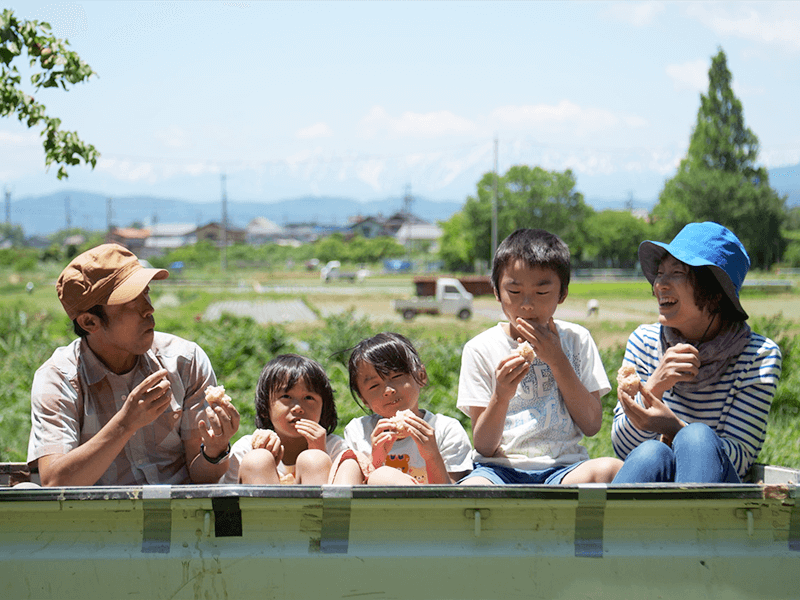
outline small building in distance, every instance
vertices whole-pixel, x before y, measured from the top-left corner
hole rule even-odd
[[[245,230],[245,242],[250,245],[261,245],[278,242],[287,236],[284,228],[264,217],[256,217],[249,222]]]
[[[439,245],[439,241],[443,235],[443,231],[437,224],[423,223],[413,223],[407,222],[402,225],[396,233],[395,238],[400,244],[410,249],[415,248],[426,247],[429,252],[437,252]]]
[[[145,241],[140,258],[147,258],[162,256],[177,248],[196,243],[197,239],[196,234],[197,226],[190,223],[165,223],[150,226],[150,235]]]
[[[196,241],[210,241],[219,246],[223,243],[223,229],[222,225],[216,222],[211,222],[206,225],[199,227],[195,230]],[[228,245],[245,243],[247,231],[245,229],[233,228],[229,226],[226,233],[226,240]]]
[[[382,236],[388,235],[384,221],[380,215],[376,216],[372,216],[364,217],[359,215],[352,219],[352,223],[349,227],[350,234],[355,235],[359,235],[367,239],[371,239]]]
[[[112,227],[106,236],[106,242],[119,244],[125,247],[138,256],[142,253],[145,245],[145,241],[150,237],[150,229]]]

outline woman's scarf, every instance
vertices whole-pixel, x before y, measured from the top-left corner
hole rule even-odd
[[[661,341],[658,359],[660,360],[667,349],[680,343],[692,344],[698,349],[700,361],[700,367],[696,378],[692,381],[676,383],[673,388],[677,393],[688,392],[695,392],[717,382],[733,361],[737,359],[749,342],[751,333],[749,325],[743,321],[738,321],[723,327],[717,336],[709,340],[696,345],[684,338],[673,328],[661,326]]]

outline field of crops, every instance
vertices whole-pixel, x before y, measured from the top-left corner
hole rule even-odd
[[[409,277],[372,278],[362,286],[327,284],[301,273],[260,275],[249,273],[203,284],[181,285],[176,279],[152,286],[158,328],[198,342],[210,356],[219,381],[223,383],[243,416],[239,435],[252,431],[254,385],[264,364],[278,353],[298,352],[319,360],[326,369],[335,389],[341,430],[350,419],[363,413],[349,394],[346,365],[348,349],[363,338],[385,330],[399,331],[414,340],[428,371],[430,383],[422,392],[421,407],[458,417],[469,431],[468,419],[455,408],[461,349],[466,341],[500,319],[499,304],[492,298],[476,298],[476,315],[466,323],[450,317],[422,317],[407,323],[391,312],[389,301],[399,295],[411,296],[413,288]],[[18,272],[0,272],[0,461],[25,461],[30,423],[30,388],[34,372],[56,348],[72,340],[71,324],[60,308],[52,284],[58,273],[39,269],[21,276]],[[778,296],[752,295],[743,299],[754,329],[778,341],[784,353],[783,378],[771,412],[768,436],[758,461],[800,468],[800,372],[797,368],[800,298],[788,293]],[[555,316],[585,324],[596,338],[612,386],[623,354],[625,339],[637,324],[655,320],[655,306],[645,282],[573,282],[568,299]],[[259,324],[249,318],[226,314],[214,321],[204,319],[208,307],[216,302],[234,300],[243,303],[264,303],[301,299],[316,317],[309,320]],[[610,439],[611,416],[616,396],[615,388],[604,399],[605,414],[602,431],[584,442],[593,457],[613,454]],[[585,307],[587,298],[600,298],[600,316],[587,317]],[[32,292],[25,291],[28,280],[34,284]]]

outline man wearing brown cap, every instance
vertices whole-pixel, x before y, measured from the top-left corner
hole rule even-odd
[[[168,278],[167,270],[144,268],[130,251],[116,244],[103,244],[76,257],[61,273],[55,289],[79,339],[59,349],[36,372],[32,388],[32,425],[27,458],[31,468],[38,467],[43,486],[84,485],[129,485],[211,483],[219,480],[227,468],[230,439],[238,429],[240,415],[230,403],[210,408],[205,400],[204,390],[217,382],[207,354],[196,344],[169,334],[154,331],[153,307],[149,298],[149,282]]]

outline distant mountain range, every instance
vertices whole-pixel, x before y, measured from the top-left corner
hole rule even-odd
[[[72,191],[36,197],[29,197],[11,202],[10,211],[11,223],[22,225],[25,235],[46,235],[68,227],[78,227],[89,230],[104,230],[109,222],[117,226],[128,226],[135,224],[146,226],[156,223],[190,223],[198,225],[222,221],[222,201],[215,203],[203,203],[156,197],[133,197],[111,198],[90,192]],[[366,216],[382,214],[385,218],[403,208],[403,198],[388,198],[379,202],[364,203],[345,198],[327,197],[300,197],[272,203],[227,202],[227,219],[230,227],[243,228],[255,217],[264,217],[280,225],[306,223],[330,226],[346,226],[352,217],[360,215]],[[431,222],[448,219],[463,206],[463,202],[436,202],[415,198],[411,206],[413,213]]]
[[[94,193],[76,190],[36,197],[12,198],[9,217],[12,223],[21,225],[26,236],[51,234],[68,226],[92,230],[104,230],[109,222],[118,226],[129,226],[133,224],[150,225],[154,223],[190,223],[201,225],[222,220],[222,203],[194,202],[179,199],[136,196],[113,198]],[[346,226],[353,216],[389,216],[404,208],[402,196],[364,202],[333,196],[306,196],[268,203],[227,201],[227,215],[230,226],[244,228],[254,217],[264,217],[280,225],[307,223],[323,225]],[[800,164],[770,170],[770,184],[781,194],[787,195],[787,206],[800,206]],[[430,222],[446,220],[463,207],[464,199],[457,201],[433,201],[415,196],[410,208],[413,213]],[[622,209],[628,200],[623,197],[619,199],[586,199],[587,203],[597,210]],[[634,204],[635,208],[650,210],[657,200],[644,201],[637,199]]]

